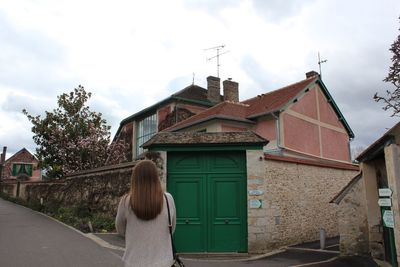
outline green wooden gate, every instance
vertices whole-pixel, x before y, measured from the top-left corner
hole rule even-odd
[[[167,190],[174,196],[177,210],[177,228],[174,236],[178,252],[247,252],[247,212],[246,181],[247,182],[245,152],[233,151],[219,152],[168,152],[168,164]]]

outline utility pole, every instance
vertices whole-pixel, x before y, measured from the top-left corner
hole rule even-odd
[[[6,154],[7,148],[5,145],[3,148],[3,153],[1,154],[0,161],[0,192],[2,192],[2,188],[1,187],[3,186],[1,186],[3,178],[3,173],[5,161]]]
[[[210,50],[216,50],[217,53],[216,56],[214,56],[206,59],[209,60],[216,58],[217,60],[217,76],[219,79],[219,73],[220,63],[219,58],[220,56],[229,52],[231,51],[225,51],[221,53],[220,54],[220,50],[222,50],[225,46],[226,45],[222,45],[213,47],[205,49],[204,49],[205,51]]]
[[[319,72],[320,77],[322,78],[322,74],[321,65],[322,63],[326,63],[328,61],[326,60],[321,60],[319,51],[318,53],[318,58]]]

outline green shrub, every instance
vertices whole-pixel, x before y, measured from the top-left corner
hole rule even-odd
[[[94,232],[112,232],[115,230],[114,217],[108,215],[97,213],[93,213],[90,209],[86,203],[81,203],[73,207],[64,207],[61,203],[56,201],[43,203],[45,205],[41,205],[39,201],[34,200],[27,202],[19,198],[10,197],[10,196],[4,193],[0,192],[0,197],[5,200],[13,202],[30,208],[34,210],[42,212],[56,219],[81,231],[86,233],[90,232],[89,222],[91,222]]]
[[[79,217],[80,218],[86,218],[91,216],[91,214],[90,209],[86,203],[80,203],[74,207],[74,212],[75,216]]]
[[[114,231],[115,227],[114,221],[115,221],[113,217],[102,214],[94,214],[91,221],[93,228],[95,232],[110,232]]]

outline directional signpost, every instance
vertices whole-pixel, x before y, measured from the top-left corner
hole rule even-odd
[[[390,188],[380,188],[379,191],[379,197],[391,197],[393,192],[392,191]]]
[[[393,212],[390,210],[385,210],[383,214],[383,218],[384,226],[388,227],[389,228],[394,228],[394,221]]]
[[[378,203],[379,206],[382,207],[391,207],[392,205],[391,199],[389,198],[379,198]]]
[[[257,209],[262,208],[262,201],[258,199],[254,199],[250,200],[250,201],[249,205],[251,209]]]
[[[392,205],[392,200],[391,198],[393,193],[390,188],[379,188],[378,191],[379,198],[378,201],[378,205],[381,207],[382,223],[384,227],[384,231],[388,236],[388,240],[385,241],[385,249],[387,245],[390,251],[390,259],[392,263],[392,266],[398,266],[396,260],[396,247],[394,241],[394,230],[395,226],[393,212],[391,209]]]

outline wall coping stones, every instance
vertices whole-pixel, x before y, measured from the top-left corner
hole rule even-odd
[[[134,162],[129,162],[118,164],[106,166],[104,166],[88,170],[79,171],[74,173],[69,174],[64,177],[67,179],[72,179],[80,177],[84,175],[97,174],[95,173],[101,172],[112,171],[126,169],[133,168],[136,164],[137,161],[132,161]]]

